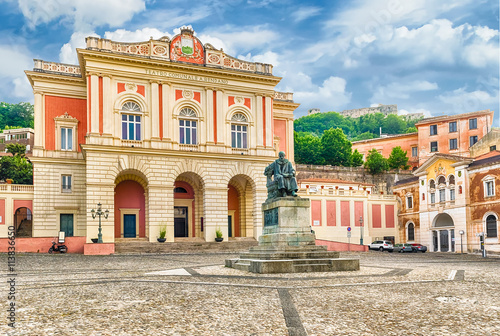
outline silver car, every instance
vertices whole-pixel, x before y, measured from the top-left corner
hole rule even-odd
[[[413,252],[414,250],[414,249],[411,244],[398,244],[394,245],[394,252],[398,252],[402,253],[407,252]]]
[[[378,240],[380,241],[375,241],[370,244],[369,245],[369,249],[372,250],[386,251],[393,252],[394,247],[393,246],[392,242],[387,240]]]

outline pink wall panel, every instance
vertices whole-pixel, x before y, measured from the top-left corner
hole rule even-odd
[[[341,226],[350,226],[350,201],[341,201]]]
[[[319,200],[314,200],[312,201],[311,202],[311,213],[312,225],[321,226],[321,201]],[[316,221],[316,225],[315,223]]]
[[[372,216],[373,220],[372,227],[375,228],[381,228],[381,205],[379,204],[373,204],[372,207]]]
[[[31,210],[29,211],[33,211],[32,200],[14,200],[14,214],[16,210],[22,207],[26,207],[27,208]]]
[[[1,217],[0,224],[5,224],[5,199],[0,199],[0,215]]]
[[[286,121],[284,120],[274,119],[274,135],[278,136],[280,139],[279,146],[279,150],[281,151],[285,151],[286,153],[287,147],[287,136]]]
[[[361,201],[355,201],[354,204],[354,218],[355,226],[361,226],[360,221],[359,223],[360,217],[363,217],[363,221],[365,220],[363,210],[363,202]]]
[[[386,226],[386,228],[393,228],[395,227],[394,214],[394,205],[386,205],[385,208]]]
[[[327,226],[336,226],[336,201],[328,201],[326,202],[327,210]]]
[[[139,214],[139,232],[137,233],[139,237],[145,237],[145,200],[144,189],[138,182],[130,180],[126,180],[119,183],[115,188],[114,206],[115,224],[115,238],[121,237],[121,216],[120,209],[140,209]]]

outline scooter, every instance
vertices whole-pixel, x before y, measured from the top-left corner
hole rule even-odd
[[[57,245],[56,246],[56,242],[52,242],[52,246],[49,248],[48,253],[51,254],[54,252],[67,253],[67,247],[66,245],[57,243]]]

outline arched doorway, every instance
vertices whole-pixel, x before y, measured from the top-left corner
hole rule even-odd
[[[115,227],[115,238],[127,238],[146,237],[146,210],[145,203],[146,197],[145,190],[142,184],[137,181],[129,179],[117,179],[117,183],[115,187],[114,203]]]
[[[452,218],[448,213],[442,213],[437,215],[434,219],[433,224],[433,250],[436,252],[446,252],[450,251],[453,252],[455,251],[454,232],[454,222]]]
[[[31,210],[27,207],[21,207],[15,210],[14,217],[14,224],[16,232],[16,237],[32,237],[32,214]]]
[[[195,173],[191,172],[184,172],[178,176],[174,183],[174,238],[181,240],[185,238],[203,237],[203,232],[204,228],[203,224],[204,202],[204,192],[203,183],[201,177]]]
[[[248,176],[240,174],[235,176],[229,181],[228,188],[228,237],[253,237],[254,223],[254,212],[256,199],[254,182]]]

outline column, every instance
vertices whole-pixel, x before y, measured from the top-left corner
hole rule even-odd
[[[40,91],[35,91],[34,94],[34,137],[35,135],[34,142],[34,148],[40,148],[40,149],[44,148],[44,144],[43,137],[45,132],[44,127],[44,116],[43,95]]]
[[[257,140],[257,147],[262,147],[263,145],[263,126],[264,128],[263,121],[263,111],[262,100],[262,96],[258,95],[256,97],[256,107],[255,111],[256,115],[256,120]]]
[[[151,111],[150,115],[151,115],[150,119],[151,135],[151,140],[159,140],[159,127],[160,129],[159,122],[159,86],[157,82],[151,82]]]
[[[440,232],[439,230],[435,231],[437,232],[437,248],[438,246],[437,252],[441,252],[441,247],[440,236]]]
[[[204,199],[204,237],[207,242],[212,242],[215,238],[215,230],[220,229],[223,233],[224,241],[228,241],[228,220],[227,213],[228,209],[227,194],[227,186],[213,186],[205,188]]]
[[[272,148],[274,144],[274,138],[273,121],[272,104],[272,100],[271,96],[266,96],[265,99],[265,112],[266,138],[266,147],[268,147]]]
[[[172,129],[171,129],[173,121],[172,118],[172,109],[170,96],[171,88],[170,84],[166,82],[162,82],[162,92],[163,114],[163,139],[171,140],[172,136]]]
[[[216,103],[217,111],[216,115],[217,119],[216,121],[217,125],[217,131],[216,135],[217,139],[217,143],[221,144],[225,144],[225,113],[226,109],[224,107],[224,99],[225,97],[224,92],[219,90],[218,92],[217,90],[217,105]]]
[[[114,116],[112,103],[111,82],[111,76],[107,75],[103,77],[103,134],[111,136],[114,132],[113,131],[113,122]]]
[[[448,249],[448,252],[451,252],[452,250],[452,244],[451,231],[450,229],[446,230],[448,231],[448,244],[449,242],[448,247],[449,245]]]
[[[214,90],[212,89],[206,88],[206,109],[205,107],[206,113],[206,142],[209,143],[214,143],[214,99],[213,94]]]
[[[290,161],[295,162],[294,159],[294,137],[293,139],[294,134],[294,130],[293,119],[289,119],[287,122],[287,140],[286,138],[287,144],[287,157]]]
[[[95,135],[99,135],[99,77],[95,74],[90,74],[90,83],[91,87],[90,92],[91,96],[90,105],[90,114],[91,118],[90,133]]]

